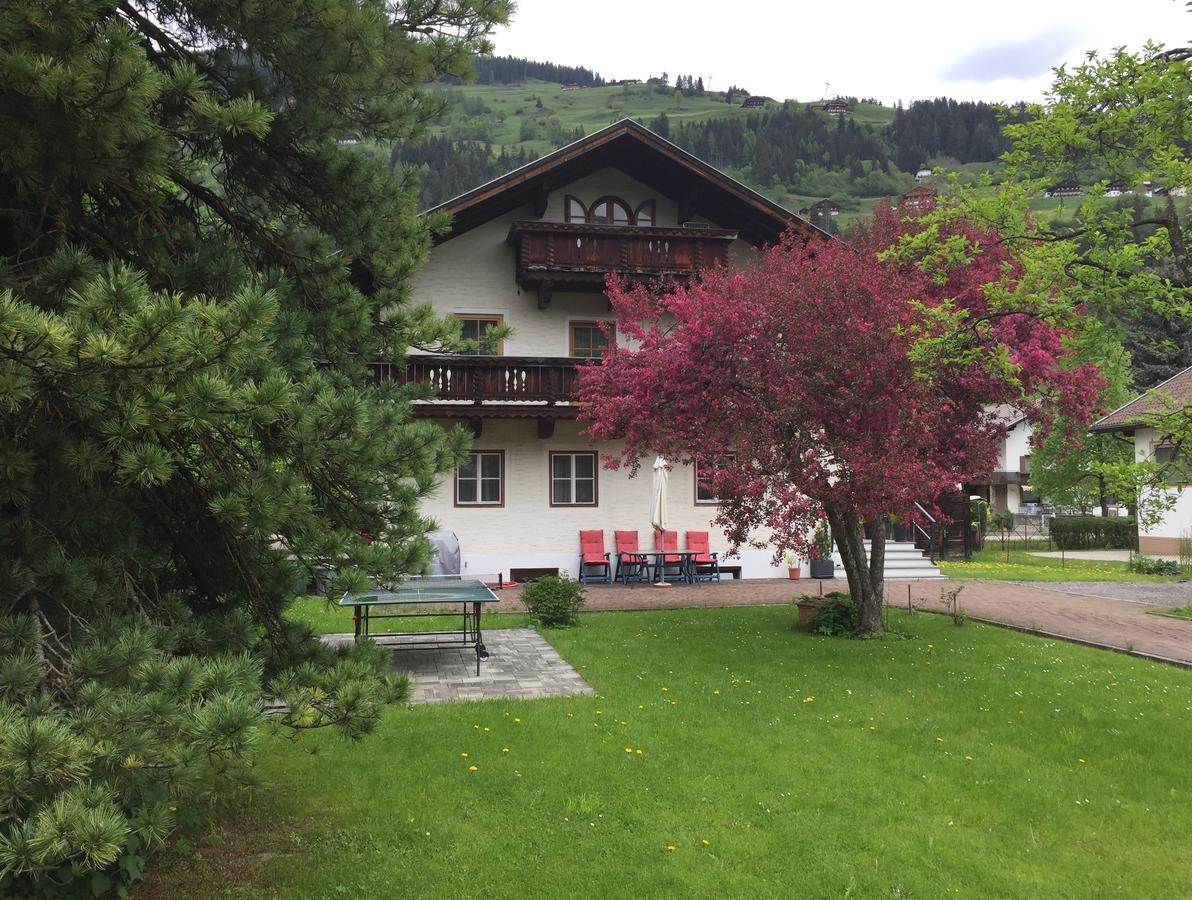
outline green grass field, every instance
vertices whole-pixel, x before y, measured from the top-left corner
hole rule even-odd
[[[1143,575],[1129,571],[1125,562],[1083,560],[1033,556],[1025,549],[1021,541],[1009,542],[1009,559],[995,537],[986,537],[984,549],[974,554],[971,561],[947,561],[940,564],[941,572],[953,578],[1051,582],[1074,581],[1124,581],[1153,582],[1172,581],[1171,577]],[[1031,550],[1043,551],[1055,548],[1043,541],[1033,542]]]
[[[137,896],[324,898],[593,897],[1175,897],[1192,895],[1192,785],[1187,777],[1187,749],[1192,743],[1192,672],[973,624],[958,629],[942,616],[893,614],[893,624],[917,636],[907,640],[849,641],[794,632],[792,609],[772,608],[586,614],[580,628],[546,635],[600,693],[594,698],[452,704],[391,710],[376,734],[353,746],[330,734],[268,739],[257,770],[268,786],[207,834],[174,848]]]
[[[1166,608],[1159,610],[1151,611],[1158,615],[1164,615],[1182,618],[1192,619],[1192,604],[1182,606]]]
[[[588,134],[622,118],[650,120],[664,112],[674,122],[744,117],[758,111],[741,108],[741,98],[730,104],[724,102],[724,95],[709,92],[703,97],[685,97],[677,102],[671,92],[661,93],[646,85],[592,87],[565,91],[560,84],[532,80],[520,85],[470,85],[445,89],[456,98],[477,98],[483,101],[494,124],[493,141],[495,150],[521,143],[519,134],[522,119],[538,112],[536,102],[541,99],[544,114],[557,116],[562,126],[569,131],[580,125]],[[850,115],[857,123],[883,127],[893,122],[894,108],[858,103]],[[523,142],[526,147],[545,154],[555,148],[545,140]],[[439,128],[440,134],[448,129],[445,124]]]

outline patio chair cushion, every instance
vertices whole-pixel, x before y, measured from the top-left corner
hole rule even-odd
[[[693,561],[697,564],[710,564],[718,561],[711,553],[709,536],[708,532],[687,531],[685,536],[687,549],[696,553]]]
[[[655,530],[654,537],[655,549],[659,551],[678,551],[678,535],[677,531],[669,531],[660,532]],[[681,557],[677,556],[664,556],[664,563],[669,564],[673,564],[681,562]]]
[[[631,554],[635,554],[640,550],[638,532],[636,531],[615,531],[614,533],[616,552],[622,555]],[[639,556],[632,556],[633,561],[641,561],[643,558]]]
[[[598,565],[607,564],[608,560],[604,547],[604,536],[602,530],[579,531],[580,538],[581,556],[584,564]]]

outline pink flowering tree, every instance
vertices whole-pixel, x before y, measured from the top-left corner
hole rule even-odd
[[[1100,381],[1094,368],[1067,365],[1066,340],[1082,317],[1051,284],[1037,283],[998,236],[957,220],[927,227],[881,206],[850,242],[791,239],[762,253],[756,264],[731,271],[709,271],[697,282],[663,289],[607,284],[619,332],[633,347],[613,349],[599,366],[585,368],[577,395],[590,438],[624,443],[607,465],[632,467],[657,454],[698,465],[722,501],[715,524],[725,530],[733,549],[748,545],[807,555],[814,526],[826,519],[842,559],[863,634],[882,630],[881,606],[885,540],[891,516],[913,516],[916,502],[938,516],[937,498],[995,466],[1002,430],[992,411],[998,404],[1014,404],[1045,431],[1058,414],[1074,425],[1087,423]],[[867,555],[859,526],[873,523],[871,549]]]

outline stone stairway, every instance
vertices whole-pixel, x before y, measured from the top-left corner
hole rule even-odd
[[[885,547],[884,577],[888,579],[945,579],[939,567],[930,561],[925,552],[921,551],[911,542],[903,542],[887,541]],[[833,558],[837,566],[837,575],[843,578],[843,568],[838,550],[833,552]],[[870,552],[870,541],[864,540],[867,558]]]

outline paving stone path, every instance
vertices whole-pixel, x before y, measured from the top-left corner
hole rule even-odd
[[[395,668],[411,674],[414,681],[413,703],[429,703],[499,699],[527,699],[576,695],[594,695],[595,691],[571,665],[561,658],[555,649],[534,630],[523,628],[485,630],[484,642],[490,656],[480,665],[480,675],[476,676],[476,658],[473,650],[411,650],[394,653]],[[352,640],[352,635],[327,635],[324,639],[331,643],[340,643]],[[401,644],[400,637],[380,641],[385,645]]]

